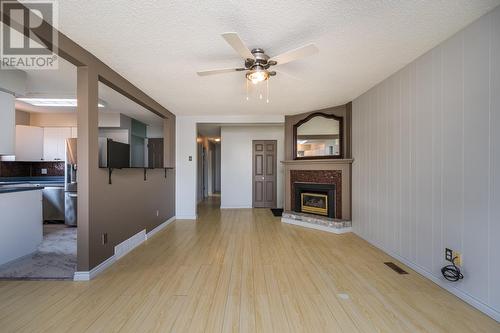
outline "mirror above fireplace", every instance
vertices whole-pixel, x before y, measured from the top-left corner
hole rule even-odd
[[[343,127],[343,118],[333,115],[318,112],[311,114],[293,126],[294,134],[294,159],[315,159],[338,158],[343,158],[343,143],[342,139]]]

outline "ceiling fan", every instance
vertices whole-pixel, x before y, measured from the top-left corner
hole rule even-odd
[[[313,44],[309,44],[305,46],[289,51],[273,57],[269,57],[262,48],[255,48],[250,51],[245,45],[236,32],[229,32],[227,33],[223,33],[222,36],[226,41],[244,60],[244,67],[219,69],[200,71],[196,72],[199,76],[203,76],[234,72],[241,72],[246,71],[246,78],[254,84],[267,80],[272,76],[276,75],[276,71],[270,70],[271,66],[276,66],[288,63],[315,54],[320,50]]]

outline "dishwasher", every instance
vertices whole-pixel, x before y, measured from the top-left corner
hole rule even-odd
[[[43,218],[44,221],[65,221],[65,193],[64,186],[47,186],[42,190],[42,194]]]

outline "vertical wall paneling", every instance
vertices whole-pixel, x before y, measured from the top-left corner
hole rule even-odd
[[[418,264],[430,270],[432,266],[432,246],[422,246],[426,240],[432,239],[432,129],[432,84],[432,52],[428,52],[416,61],[416,74],[415,123],[415,188],[415,224],[417,251],[416,256]]]
[[[490,164],[489,172],[490,178],[490,194],[488,239],[489,249],[489,277],[488,281],[489,289],[489,304],[496,309],[500,309],[500,285],[498,281],[500,274],[500,202],[500,98],[500,37],[500,10],[496,10],[491,13],[490,54],[490,141],[490,156],[489,160]]]
[[[357,234],[399,258],[496,319],[500,320],[500,221],[500,7],[498,7],[359,97],[353,103],[353,228]],[[462,253],[464,279],[457,283],[449,283],[442,278],[440,269],[445,263],[443,250],[447,247]]]
[[[443,133],[442,129],[443,125],[442,84],[442,47],[437,47],[432,52],[432,108],[430,120],[432,128],[432,144],[431,148],[432,154],[432,193],[431,200],[432,204],[431,208],[432,216],[432,271],[438,272],[444,263],[443,256],[443,238],[442,207],[442,181],[443,165],[442,161],[443,153],[443,146],[442,141]]]
[[[490,129],[490,194],[488,239],[489,249],[489,277],[488,281],[489,289],[489,304],[496,309],[500,309],[500,283],[497,282],[500,275],[500,244],[499,240],[500,230],[500,129],[500,93],[500,52],[500,20],[500,10],[496,10],[491,13],[490,34]]]
[[[488,268],[484,260],[488,253],[488,238],[489,162],[489,85],[490,81],[489,70],[490,20],[487,18],[476,22],[464,30],[464,141],[463,151],[464,179],[464,204],[463,208],[464,216],[464,221],[462,238],[463,242],[464,263],[467,259],[467,265],[463,267],[466,278],[462,281],[466,291],[479,297],[483,302],[487,301],[487,288],[482,287],[488,284]]]

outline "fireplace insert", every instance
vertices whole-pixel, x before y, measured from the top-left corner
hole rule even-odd
[[[295,196],[293,211],[307,213],[336,218],[335,207],[335,184],[304,183],[296,182],[293,184],[294,198]]]

